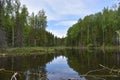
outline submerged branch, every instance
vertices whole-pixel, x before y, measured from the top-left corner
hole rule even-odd
[[[107,67],[101,64],[98,64],[105,69],[110,71],[110,73],[115,72],[119,73],[118,74],[119,76],[120,70],[120,69],[115,69]]]
[[[93,70],[87,72],[85,75],[89,75],[87,74],[98,71],[104,70],[104,68],[101,69]]]
[[[12,75],[11,80],[17,80],[16,75],[18,75],[18,73],[16,72]]]
[[[102,69],[91,70],[91,71],[89,71],[86,74],[83,75],[80,75],[81,77],[95,77],[95,78],[102,78],[104,80],[105,77],[120,77],[119,73],[120,73],[120,69],[114,69],[114,67],[113,68],[110,68],[103,65],[101,64],[98,65],[103,68]],[[110,75],[108,74],[108,75],[96,75],[96,74],[89,74],[94,72],[101,71],[101,70],[107,70],[110,71],[110,73],[115,72],[119,74],[114,74],[115,75],[111,74]],[[104,77],[104,78],[103,77]]]
[[[14,75],[11,76],[11,80],[17,80],[16,76],[18,75],[19,76],[24,75],[22,76],[26,75],[25,73],[26,72],[18,71],[6,70],[3,68],[1,70],[0,68],[0,72],[3,73],[10,73]],[[45,77],[47,75],[40,73],[29,73],[31,74],[27,74],[28,75],[32,76],[30,75],[39,76],[41,78]],[[49,80],[48,78],[47,80]]]
[[[120,71],[120,69],[114,69],[114,67],[112,68],[107,67],[101,64],[98,65],[102,67],[102,69],[98,69],[89,71],[84,75],[88,75],[90,73],[99,71],[103,70],[107,70],[111,72],[110,73],[114,72],[119,73],[116,75],[119,75]]]
[[[100,77],[120,77],[119,75],[79,75],[82,77],[95,77],[93,76]]]

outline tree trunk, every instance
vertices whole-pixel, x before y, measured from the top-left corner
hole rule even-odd
[[[14,47],[14,26],[12,26],[12,47]]]
[[[4,48],[7,47],[6,34],[2,29],[1,27],[0,30],[0,48]]]

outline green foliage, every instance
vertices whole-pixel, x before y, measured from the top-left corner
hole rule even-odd
[[[31,14],[33,15],[29,15],[29,11],[28,13],[27,8],[25,5],[21,5],[20,0],[0,0],[0,36],[1,34],[0,39],[1,37],[0,42],[0,47],[6,46],[8,45],[10,47],[15,47],[32,46],[50,46],[61,45],[61,41],[62,39],[56,37],[55,38],[53,34],[47,31],[46,32],[47,22],[47,17],[44,10],[41,10],[37,13],[39,14],[34,15],[34,13]]]
[[[66,40],[67,46],[88,46],[92,44],[92,45],[97,46],[113,45],[114,45],[115,41],[115,32],[118,30],[120,30],[120,25],[119,25],[120,20],[119,15],[120,9],[120,5],[117,10],[110,9],[106,8],[103,9],[103,12],[100,12],[93,15],[89,15],[87,16],[83,19],[78,20],[78,22],[71,27],[69,29],[67,33],[67,38]]]

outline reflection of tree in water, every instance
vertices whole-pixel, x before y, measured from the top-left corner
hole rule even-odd
[[[36,69],[27,70],[25,73],[26,77],[26,80],[46,80],[47,77],[46,72],[45,66],[40,66],[42,67],[39,67]],[[32,74],[32,75],[31,76],[31,74]]]
[[[95,51],[97,50],[92,51],[91,49],[91,51],[81,50],[73,50],[71,51],[69,50],[65,53],[69,53],[65,55],[67,56],[65,57],[68,57],[68,65],[77,72],[79,73],[79,75],[85,74],[86,73],[91,70],[99,69],[102,68],[98,65],[101,64],[111,67],[115,66],[115,67],[119,68],[120,62],[120,55],[118,55],[118,51],[116,54],[116,51],[106,51],[104,52],[99,50]],[[95,72],[90,74],[96,74],[100,75],[103,74],[101,75],[105,74],[109,74],[109,72],[104,72],[105,71],[101,72]],[[112,78],[111,80],[113,80]]]
[[[73,70],[79,73],[79,75],[84,74],[91,70],[99,69],[102,68],[98,65],[100,64],[110,67],[116,66],[115,67],[119,68],[120,62],[120,56],[119,51],[103,51],[105,52],[101,51],[97,50],[98,51],[94,50],[68,50],[64,51],[61,51],[57,53],[53,54],[39,55],[24,56],[12,57],[1,57],[0,60],[0,68],[5,68],[7,70],[20,71],[24,72],[24,76],[25,75],[22,80],[39,80],[41,76],[42,73],[42,77],[43,76],[45,77],[41,80],[46,80],[47,77],[46,64],[50,62],[56,57],[60,56],[61,55],[65,56],[67,58],[68,64]],[[10,79],[10,78],[12,74],[6,74],[0,73],[0,77],[2,80],[6,80]],[[90,73],[93,74],[106,74],[106,72],[96,72],[94,73]],[[107,80],[114,80],[110,78],[110,79]],[[35,73],[37,74],[34,74]],[[33,75],[30,75],[31,74]]]
[[[25,76],[26,74],[26,79],[29,80],[34,80],[32,79],[38,80],[39,76],[40,78],[42,73],[42,76],[45,76],[44,78],[46,78],[46,66],[47,63],[52,61],[58,54],[47,54],[45,55],[39,55],[25,56],[11,57],[9,57],[5,58],[7,57],[0,58],[0,68],[3,68],[7,70],[20,71],[24,72]],[[0,78],[2,78],[2,79],[2,80],[6,80],[7,79],[3,79],[5,77],[6,75],[0,74]],[[7,77],[10,78],[11,76],[12,75],[7,75]]]

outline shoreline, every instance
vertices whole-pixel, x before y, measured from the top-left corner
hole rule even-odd
[[[15,48],[0,48],[0,56],[20,56],[35,55],[35,54],[38,55],[44,54],[55,53],[57,51],[63,50],[66,49],[74,49],[89,50],[100,50],[104,51],[111,50],[115,50],[119,51],[120,50],[120,46],[116,47],[117,46],[109,46],[111,47],[106,46],[102,47],[104,46],[100,47],[70,47],[61,46],[57,47],[29,47],[17,48],[19,47]]]

